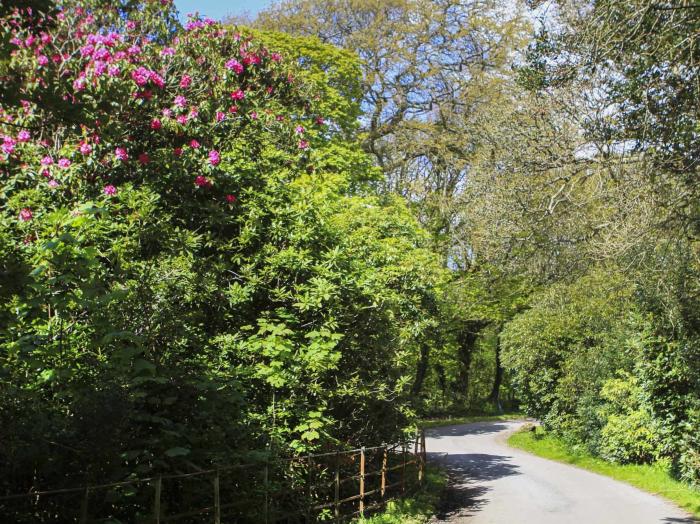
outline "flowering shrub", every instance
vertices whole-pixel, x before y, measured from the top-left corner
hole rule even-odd
[[[353,138],[357,105],[357,62],[350,55],[310,40],[266,33],[255,35],[193,17],[181,29],[168,2],[66,2],[39,12],[26,7],[7,10],[0,22],[11,51],[1,74],[16,89],[4,91],[0,111],[0,345],[3,362],[0,380],[0,427],[5,429],[2,463],[11,465],[1,481],[6,492],[25,491],[35,485],[60,486],[242,460],[248,452],[272,447],[281,453],[301,452],[330,444],[390,440],[407,421],[406,394],[421,337],[434,320],[435,289],[442,277],[438,262],[422,246],[428,241],[401,204],[362,197],[376,172]]]

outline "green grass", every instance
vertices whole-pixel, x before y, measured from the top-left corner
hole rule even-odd
[[[625,482],[648,492],[664,497],[695,516],[700,518],[700,491],[672,478],[667,469],[659,465],[624,465],[612,463],[593,456],[583,450],[573,449],[560,439],[537,427],[536,432],[530,431],[523,431],[513,434],[508,440],[509,445],[545,458],[573,465]]]
[[[447,483],[447,475],[445,471],[433,466],[429,466],[426,471],[426,482],[423,488],[413,496],[389,502],[385,511],[364,519],[359,519],[353,522],[365,524],[424,524],[434,515],[442,493]]]
[[[417,426],[424,428],[429,428],[470,423],[490,421],[504,421],[521,419],[525,417],[522,413],[516,412],[511,413],[497,414],[475,414],[460,416],[453,416],[442,418],[434,418],[424,419],[419,422]]]

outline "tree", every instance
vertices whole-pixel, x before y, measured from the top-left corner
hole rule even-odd
[[[460,235],[457,217],[460,196],[468,182],[473,157],[480,144],[481,135],[477,121],[484,108],[498,104],[513,53],[524,41],[526,25],[517,6],[514,11],[498,6],[497,2],[479,0],[466,2],[451,0],[430,1],[326,0],[307,0],[299,2],[284,2],[261,12],[256,23],[260,26],[296,34],[317,36],[323,41],[356,52],[362,61],[363,70],[361,131],[364,147],[384,173],[383,190],[401,195],[411,202],[422,222],[433,235],[436,248],[447,260],[454,242]]]

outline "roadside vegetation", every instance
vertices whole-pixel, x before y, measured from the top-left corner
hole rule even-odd
[[[563,439],[539,427],[525,429],[511,435],[508,440],[509,445],[548,459],[569,464],[625,482],[643,490],[666,498],[700,519],[700,492],[688,484],[678,480],[671,474],[669,462],[659,462],[652,464],[617,464],[592,455],[580,445],[567,444]]]
[[[426,483],[417,493],[403,499],[389,502],[385,511],[364,519],[357,519],[357,524],[422,524],[428,522],[437,510],[441,496],[447,485],[447,475],[445,471],[435,466],[429,466],[426,471]]]

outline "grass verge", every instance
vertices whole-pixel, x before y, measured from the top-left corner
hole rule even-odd
[[[429,466],[426,471],[426,481],[423,487],[413,496],[389,502],[385,511],[364,519],[359,519],[353,522],[364,524],[424,524],[435,514],[441,495],[447,484],[447,475],[445,471],[435,466]]]
[[[460,416],[454,416],[442,418],[436,418],[424,419],[419,422],[417,426],[424,428],[429,428],[470,423],[490,421],[505,421],[523,419],[525,415],[518,412],[510,412],[512,413],[496,414],[475,414]]]
[[[660,465],[636,465],[632,464],[624,465],[612,463],[593,456],[583,450],[573,449],[560,439],[538,427],[535,431],[523,431],[515,433],[508,439],[508,445],[545,458],[573,465],[625,482],[648,492],[664,497],[700,519],[700,492],[688,485],[672,478],[667,469]]]

